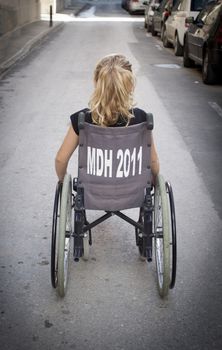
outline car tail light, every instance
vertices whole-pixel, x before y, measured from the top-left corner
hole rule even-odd
[[[216,41],[218,44],[222,44],[222,25],[221,23],[216,36]]]
[[[164,18],[167,19],[169,17],[170,13],[168,10],[165,10],[164,13]]]

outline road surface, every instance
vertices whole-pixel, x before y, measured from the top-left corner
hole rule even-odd
[[[222,85],[208,86],[202,84],[200,70],[183,68],[182,59],[174,56],[172,50],[163,48],[160,40],[145,33],[142,16],[130,16],[117,4],[108,5],[94,1],[90,7],[76,19],[70,16],[63,29],[35,51],[0,81],[0,162],[1,214],[0,227],[1,236],[0,249],[1,350],[48,349],[105,350],[188,350],[219,350],[222,346],[222,305],[221,301],[222,281],[221,267],[222,259],[221,231],[222,209],[222,166]],[[178,239],[178,265],[176,285],[165,302],[159,298],[156,286],[155,265],[140,261],[135,243],[134,228],[114,216],[93,230],[93,244],[88,262],[71,263],[68,291],[64,300],[58,297],[50,284],[50,248],[52,209],[56,178],[54,170],[54,158],[69,124],[69,117],[73,112],[86,106],[93,89],[92,77],[96,62],[103,56],[113,52],[120,52],[126,55],[132,63],[137,77],[135,100],[140,107],[152,112],[155,118],[155,129],[154,134],[161,165],[161,172],[173,185],[176,204]],[[76,176],[77,157],[75,153],[69,167],[69,172]],[[89,220],[97,217],[98,213],[90,212],[88,216]],[[132,217],[137,218],[137,210],[130,210]]]

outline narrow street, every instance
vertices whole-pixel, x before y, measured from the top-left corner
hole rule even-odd
[[[92,0],[90,6],[76,18],[70,16],[63,29],[50,37],[46,42],[37,48],[0,81],[0,190],[1,196],[0,219],[0,303],[1,325],[0,334],[2,350],[49,350],[53,349],[100,350],[218,350],[222,348],[222,305],[221,301],[222,281],[222,246],[221,242],[222,210],[222,84],[211,86],[202,84],[201,70],[183,68],[182,57],[175,57],[171,49],[165,49],[158,37],[153,37],[144,30],[143,16],[130,16],[117,1],[110,4]],[[154,115],[154,136],[159,156],[163,176],[172,183],[176,203],[178,246],[178,264],[176,287],[170,292],[167,300],[160,300],[157,290],[155,264],[143,262],[139,259],[133,227],[113,216],[92,231],[93,239],[89,261],[71,262],[67,296],[60,300],[50,282],[50,261],[51,227],[54,193],[57,180],[54,169],[54,158],[70,123],[69,117],[73,112],[86,107],[93,89],[93,71],[98,60],[103,56],[118,51],[127,56],[132,63],[137,79],[135,98],[136,104]],[[69,171],[73,177],[77,175],[77,151],[71,160]],[[98,212],[88,212],[89,221],[98,216]],[[129,210],[130,214],[136,219],[138,215],[138,210]]]

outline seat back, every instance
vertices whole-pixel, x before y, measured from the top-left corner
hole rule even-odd
[[[132,208],[141,207],[144,200],[144,191],[146,187],[151,181],[150,156],[152,120],[126,127],[102,127],[84,122],[84,114],[80,112],[79,121],[79,158],[78,181],[84,193],[84,205],[85,209],[89,209],[110,211],[114,211]],[[152,119],[151,113],[148,119]]]

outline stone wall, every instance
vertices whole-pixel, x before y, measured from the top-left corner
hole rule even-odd
[[[40,0],[0,0],[0,36],[24,25],[40,19]]]

